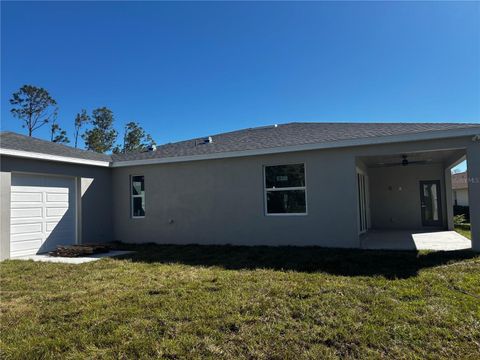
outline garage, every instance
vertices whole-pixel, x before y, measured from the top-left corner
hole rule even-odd
[[[76,223],[76,182],[74,177],[49,176],[43,175],[12,173],[11,186],[10,241],[10,258],[25,256],[51,251],[58,245],[64,245],[75,244],[77,236]]]

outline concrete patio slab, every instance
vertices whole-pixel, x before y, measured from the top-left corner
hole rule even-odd
[[[51,256],[47,254],[39,254],[30,256],[18,257],[11,260],[30,260],[42,262],[62,263],[71,264],[81,264],[95,261],[99,260],[103,258],[114,257],[123,255],[133,253],[133,251],[110,251],[107,253],[101,253],[83,257],[57,257]]]
[[[399,250],[425,250],[446,251],[471,249],[472,245],[470,240],[454,231],[443,231],[429,232],[398,230],[372,230],[361,236],[361,248],[366,249]]]

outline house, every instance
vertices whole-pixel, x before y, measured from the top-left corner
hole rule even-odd
[[[461,206],[469,206],[468,195],[468,177],[467,172],[460,173],[452,174],[452,183],[453,197],[454,205]]]
[[[58,244],[102,242],[114,240],[131,243],[149,242],[181,244],[306,245],[351,248],[360,248],[362,235],[376,229],[388,231],[407,230],[431,231],[453,229],[451,168],[468,158],[470,183],[469,190],[473,250],[480,249],[480,124],[450,123],[291,123],[236,131],[164,145],[146,152],[106,155],[89,152],[9,132],[2,133],[0,140],[1,170],[1,234],[0,247],[2,259],[48,251]]]

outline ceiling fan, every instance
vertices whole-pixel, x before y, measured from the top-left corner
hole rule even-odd
[[[421,160],[412,161],[408,159],[408,155],[402,155],[402,160],[398,162],[386,163],[383,162],[377,163],[377,165],[382,167],[395,166],[407,166],[413,164],[425,164],[432,160],[431,159]]]

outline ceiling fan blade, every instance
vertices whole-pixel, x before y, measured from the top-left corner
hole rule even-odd
[[[389,163],[378,163],[374,166],[377,167],[388,167],[401,166],[405,167],[414,164],[425,164],[429,163],[429,160],[418,160],[416,161],[408,161],[408,163],[409,164],[405,165],[401,162]]]
[[[378,163],[374,166],[379,167],[386,167],[401,166],[402,164],[401,162],[398,162],[394,163]]]
[[[416,161],[409,161],[409,164],[425,164],[429,162],[428,160],[420,160]]]

